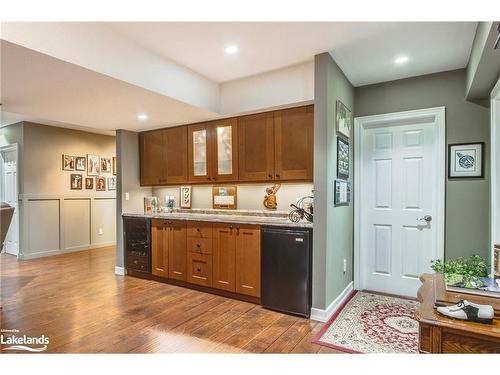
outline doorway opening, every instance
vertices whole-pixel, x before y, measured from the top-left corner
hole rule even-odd
[[[15,209],[11,224],[7,233],[7,234],[2,251],[19,257],[19,221],[18,198],[18,177],[17,173],[18,155],[18,148],[16,144],[5,146],[0,148],[0,173],[1,179],[0,184],[1,188],[0,195],[0,200],[7,203]]]

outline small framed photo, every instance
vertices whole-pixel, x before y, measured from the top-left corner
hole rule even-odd
[[[94,178],[90,177],[86,177],[85,180],[85,189],[89,190],[93,190],[94,186]]]
[[[192,189],[191,186],[181,186],[180,189],[180,207],[183,208],[191,208],[191,193]]]
[[[75,160],[75,170],[78,171],[85,171],[86,169],[86,157],[76,157]]]
[[[105,191],[106,189],[106,178],[104,177],[98,176],[100,177],[96,177],[96,191]]]
[[[102,157],[100,158],[101,164],[101,173],[111,173],[112,171],[111,158],[106,158]]]
[[[108,190],[111,191],[115,191],[116,189],[116,177],[109,177],[108,180]]]
[[[349,142],[340,137],[337,137],[337,177],[343,179],[349,179],[349,167],[350,161],[349,156],[350,158],[349,149]]]
[[[116,175],[116,167],[117,169],[116,162],[116,157],[112,157],[112,171],[113,175]]]
[[[455,144],[449,144],[448,161],[448,176],[450,179],[455,178],[482,178],[484,175],[484,166],[483,162],[484,152],[484,142],[479,142],[477,143]]]
[[[348,205],[349,205],[351,198],[351,186],[350,182],[341,180],[335,180],[334,185],[334,202],[335,206]]]
[[[70,177],[70,186],[71,190],[82,190],[83,177],[82,174],[71,174]]]
[[[90,176],[98,176],[100,172],[100,160],[99,156],[87,154],[87,175]]]
[[[352,113],[340,100],[336,100],[336,131],[340,134],[347,138],[350,138],[353,120],[352,119]]]
[[[62,169],[65,171],[74,171],[75,169],[75,157],[70,155],[64,154],[62,156]]]

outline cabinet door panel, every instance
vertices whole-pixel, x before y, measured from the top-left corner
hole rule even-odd
[[[152,274],[158,276],[164,277],[168,277],[168,241],[169,237],[168,228],[167,229],[163,220],[157,220],[153,219],[151,227],[152,237],[151,242],[152,240]]]
[[[240,226],[237,231],[236,240],[236,277],[236,292],[247,295],[256,297],[260,297],[260,228],[257,226]]]
[[[187,275],[186,277],[187,257],[186,259],[187,252],[186,222],[175,221],[170,224],[168,229],[169,233],[169,278],[186,281]]]
[[[156,131],[141,133],[139,137],[140,143],[140,179],[141,185],[145,186],[158,185],[166,182],[165,173],[165,156],[164,131]]]
[[[212,178],[216,181],[234,181],[238,179],[238,144],[237,119],[227,119],[229,120],[218,121],[213,123],[213,135],[212,142],[214,161],[210,169],[212,172]]]
[[[188,252],[187,257],[187,262],[188,266],[187,273],[187,281],[194,284],[212,287],[212,254],[203,254]]]
[[[211,167],[213,160],[212,133],[212,125],[209,123],[202,123],[188,126],[188,160],[189,182],[212,182]]]
[[[188,132],[187,127],[183,126],[184,127],[179,127],[165,130],[166,174],[166,182],[169,184],[182,184],[188,182]]]
[[[273,112],[240,117],[238,120],[238,142],[239,180],[244,181],[262,181],[274,179],[274,121]]]
[[[213,287],[233,292],[235,291],[235,264],[236,242],[236,229],[229,225],[223,224],[219,225],[214,225],[213,234],[213,279],[212,283]]]
[[[288,109],[275,112],[275,178],[278,180],[312,180],[313,174],[313,153],[314,141],[313,137],[314,121],[314,115],[313,106],[300,107]]]

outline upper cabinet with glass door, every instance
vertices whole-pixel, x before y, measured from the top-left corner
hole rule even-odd
[[[189,182],[207,182],[230,181],[237,180],[237,159],[236,155],[237,141],[237,121],[233,119],[197,124],[188,127],[189,177]]]

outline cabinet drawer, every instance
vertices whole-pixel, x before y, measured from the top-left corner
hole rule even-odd
[[[187,257],[188,275],[188,282],[199,285],[207,286],[212,287],[212,254],[204,254],[188,252]]]
[[[192,237],[188,238],[188,251],[195,253],[212,254],[212,239],[210,238],[195,237]]]
[[[212,238],[212,224],[204,222],[188,222],[187,229],[187,233],[188,237],[203,238]]]

